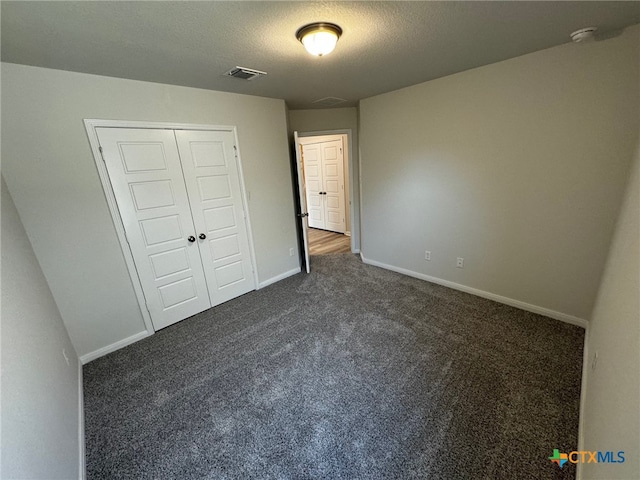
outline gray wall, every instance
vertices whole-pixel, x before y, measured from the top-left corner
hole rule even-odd
[[[363,100],[360,104],[361,187],[362,193],[362,251],[365,258],[511,299],[580,319],[590,318],[638,136],[639,108],[639,26],[634,26],[615,39],[584,44],[567,44]],[[456,257],[464,257],[464,269],[456,269]],[[432,261],[424,261],[424,250],[432,251]]]
[[[2,144],[3,174],[13,194],[18,211],[77,351],[82,356],[146,331],[112,222],[82,121],[86,118],[227,125],[237,126],[255,245],[259,281],[263,282],[299,267],[298,255],[289,256],[289,248],[297,248],[284,101],[279,100],[83,74],[3,63],[2,68]]]
[[[634,171],[630,178],[624,204],[619,216],[614,238],[593,315],[588,328],[587,349],[588,356],[582,417],[583,448],[587,450],[612,451],[625,451],[625,462],[621,464],[589,463],[582,466],[583,479],[617,479],[640,478],[640,355],[640,148],[636,155]],[[595,369],[590,368],[596,351],[598,355]]]
[[[315,132],[345,129],[351,129],[353,143],[349,160],[352,165],[353,174],[350,178],[349,194],[354,207],[354,215],[349,214],[350,231],[357,249],[360,244],[359,212],[360,208],[359,193],[359,160],[358,125],[358,110],[354,107],[348,108],[313,109],[305,110],[289,110],[289,129],[291,136],[294,131],[302,132]]]
[[[65,329],[63,322],[19,218],[11,197],[2,178],[1,191],[1,252],[2,268],[1,319],[2,323],[1,358],[2,369],[1,390],[2,423],[0,443],[1,460],[0,477],[4,479],[70,479],[79,477],[80,454],[79,435],[79,369],[77,356]],[[62,352],[64,348],[71,364],[66,363]]]

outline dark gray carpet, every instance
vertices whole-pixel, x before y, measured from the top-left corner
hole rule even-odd
[[[576,450],[583,338],[583,330],[574,326],[364,264],[352,254],[312,257],[313,273],[300,274],[217,307],[161,331],[151,337],[84,366],[88,478],[183,479],[414,479],[574,479],[575,465],[565,465],[562,471],[548,459],[555,447],[565,452]]]

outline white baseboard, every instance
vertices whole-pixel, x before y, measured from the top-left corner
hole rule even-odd
[[[258,290],[284,279],[301,272],[301,267],[296,268],[288,271],[278,275],[270,278],[264,281],[259,283]]]
[[[580,396],[579,419],[578,441],[577,450],[580,451],[585,451],[585,430],[586,398],[588,375],[590,362],[589,361],[588,341],[590,328],[587,326],[584,339],[582,375]],[[581,480],[583,477],[583,465],[581,461],[577,465],[576,480]]]
[[[380,262],[368,259],[360,251],[360,257],[364,263],[379,267],[433,283],[441,285],[457,290],[521,309],[527,311],[545,316],[587,329],[586,328],[588,323],[586,320],[567,314],[506,297],[484,291],[446,280]]]
[[[91,361],[127,346],[153,334],[154,333],[145,330],[107,346],[101,348],[97,350],[81,356],[79,359],[83,365]],[[288,271],[259,283],[258,290],[271,284],[301,272],[301,268],[298,267],[289,271]]]
[[[79,361],[84,365],[91,361],[127,346],[153,334],[153,332],[149,332],[145,330],[117,342],[81,356]]]
[[[84,480],[86,476],[85,447],[85,434],[84,411],[83,375],[82,363],[79,360],[78,365],[78,425],[79,469],[79,480]]]

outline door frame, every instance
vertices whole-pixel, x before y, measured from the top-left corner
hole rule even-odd
[[[353,144],[352,129],[338,129],[334,130],[313,131],[305,132],[297,131],[298,140],[303,138],[340,135],[346,135],[348,145],[346,150],[348,151],[349,193],[349,198],[344,200],[349,201],[350,230],[349,228],[350,238],[350,243],[351,253],[355,254],[360,253],[360,240],[361,236],[360,225],[360,213],[359,211],[360,203],[358,198],[357,202],[354,196],[355,187],[357,186],[359,192],[359,179],[354,178],[354,173],[353,168],[355,159],[353,149]],[[296,141],[295,150],[299,152],[299,145]],[[357,235],[354,235],[354,229],[357,229]],[[357,218],[357,222],[353,221]]]
[[[116,233],[143,319],[147,333],[151,334],[155,332],[142,287],[135,264],[133,255],[130,248],[106,166],[101,154],[99,141],[96,128],[117,128],[179,130],[222,131],[233,132],[236,146],[237,164],[240,183],[241,199],[244,211],[250,254],[253,270],[254,281],[257,289],[259,284],[257,267],[249,209],[246,192],[237,130],[236,126],[200,124],[190,124],[166,122],[152,122],[94,119],[83,119],[85,128],[96,167]]]
[[[343,234],[349,237],[351,236],[351,229],[346,227],[351,224],[345,220],[350,216],[349,206],[350,194],[348,180],[348,155],[347,146],[348,140],[344,134],[312,136],[297,138],[301,151],[307,150],[308,146],[335,142],[339,142],[342,158],[340,161],[340,171],[339,176],[342,177],[341,192],[343,209],[341,211],[344,226],[343,231],[335,230],[327,228],[326,223],[328,222],[327,207],[325,200],[322,200],[323,219],[324,227],[309,227],[312,228],[318,228]],[[321,175],[323,179],[320,189],[323,190],[327,187],[324,180],[325,175],[324,166],[324,162],[318,158]],[[303,166],[303,175],[306,187],[306,179],[307,167]],[[304,154],[301,154],[303,164],[304,166]],[[307,203],[307,212],[310,206]],[[310,216],[306,218],[309,220]]]

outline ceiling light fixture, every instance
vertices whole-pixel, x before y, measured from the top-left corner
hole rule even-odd
[[[334,49],[338,40],[342,33],[342,29],[337,25],[331,23],[317,22],[301,27],[296,33],[296,37],[304,46],[309,53],[316,56],[323,56],[331,53]]]

